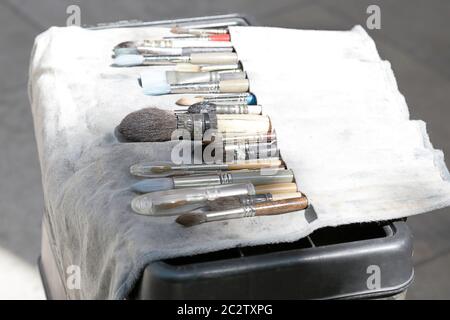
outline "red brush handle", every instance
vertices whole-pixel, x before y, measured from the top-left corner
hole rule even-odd
[[[209,40],[212,41],[230,41],[230,35],[228,34],[212,34],[214,35],[209,35]]]

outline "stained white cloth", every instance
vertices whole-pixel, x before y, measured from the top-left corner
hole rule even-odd
[[[250,27],[231,27],[232,41],[249,76],[251,88],[276,128],[283,158],[289,167],[293,169],[300,189],[308,195],[318,215],[312,219],[303,212],[204,224],[193,228],[184,228],[175,223],[173,217],[145,217],[134,214],[129,205],[135,195],[128,187],[137,180],[129,174],[129,166],[141,161],[168,160],[174,143],[120,143],[114,134],[115,128],[126,114],[147,106],[174,109],[179,95],[145,96],[137,84],[137,76],[146,67],[112,68],[111,48],[119,42],[169,34],[168,29],[154,28],[116,29],[92,31],[74,27],[50,29],[37,37],[31,58],[29,90],[40,160],[46,208],[54,254],[61,274],[71,265],[81,266],[81,290],[67,290],[69,298],[126,298],[147,263],[160,259],[219,250],[232,247],[298,240],[320,227],[401,217],[428,211],[448,205],[450,201],[450,186],[442,152],[434,150],[428,139],[423,121],[409,121],[408,108],[402,95],[398,91],[389,63],[381,61],[372,40],[360,27],[347,31],[313,31]]]

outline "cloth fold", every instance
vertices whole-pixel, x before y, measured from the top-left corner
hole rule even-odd
[[[448,174],[441,152],[432,148],[422,121],[410,121],[405,99],[399,92],[389,63],[381,61],[373,42],[360,26],[348,31],[318,31],[255,27],[231,27],[232,42],[249,76],[251,89],[270,116],[278,134],[281,153],[288,166],[294,170],[298,187],[308,195],[317,213],[317,219],[309,219],[302,211],[271,217],[261,217],[204,224],[193,228],[184,228],[176,224],[173,217],[147,217],[134,214],[129,205],[135,195],[128,187],[138,180],[129,174],[130,165],[143,161],[170,160],[170,152],[176,142],[156,143],[121,143],[115,135],[115,128],[126,114],[141,108],[152,106],[173,110],[179,108],[174,103],[181,95],[145,96],[137,82],[140,72],[150,67],[112,68],[111,49],[122,41],[170,35],[169,29],[148,27],[90,31],[76,27],[50,29],[37,37],[31,58],[29,92],[39,153],[47,217],[51,230],[54,254],[61,274],[71,265],[81,266],[81,290],[67,290],[69,298],[126,298],[145,266],[155,260],[220,250],[232,247],[294,241],[305,236],[320,227],[401,217],[424,212],[448,205],[450,201]]]

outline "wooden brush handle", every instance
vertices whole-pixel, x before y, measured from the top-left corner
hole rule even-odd
[[[257,194],[264,194],[269,193],[273,194],[286,193],[290,193],[297,192],[297,185],[294,183],[280,183],[276,184],[271,184],[261,185],[255,186],[256,195]]]
[[[308,205],[308,201],[306,197],[298,197],[296,198],[286,199],[277,201],[273,201],[260,203],[254,205],[256,211],[255,216],[271,215],[276,215],[305,209]]]
[[[228,164],[228,169],[231,170],[251,169],[272,168],[280,167],[282,164],[281,160],[277,159],[272,159],[268,160],[245,161]]]

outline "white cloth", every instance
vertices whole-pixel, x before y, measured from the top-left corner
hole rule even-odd
[[[135,215],[130,208],[131,199],[135,196],[128,187],[137,180],[128,173],[129,166],[140,161],[169,160],[173,143],[119,143],[114,134],[115,128],[126,114],[147,106],[174,109],[178,95],[152,97],[143,95],[137,83],[137,77],[144,68],[112,68],[111,48],[119,42],[168,34],[168,29],[152,28],[120,29],[90,31],[75,27],[50,29],[37,37],[31,59],[29,92],[41,165],[44,193],[54,252],[61,275],[71,264],[81,267],[81,290],[68,290],[69,298],[124,298],[129,293],[140,273],[149,262],[164,258],[214,251],[232,247],[298,240],[320,227],[357,222],[388,219],[424,212],[448,205],[450,200],[450,187],[442,153],[433,149],[428,140],[423,122],[409,121],[406,103],[398,90],[389,64],[380,60],[373,42],[360,27],[349,31],[309,31],[252,27],[231,27],[232,40],[249,76],[251,89],[270,116],[278,133],[282,156],[290,168],[294,170],[299,188],[308,195],[317,212],[317,219],[308,219],[303,212],[204,224],[193,228],[184,228],[176,224],[173,217],[146,217]]]

